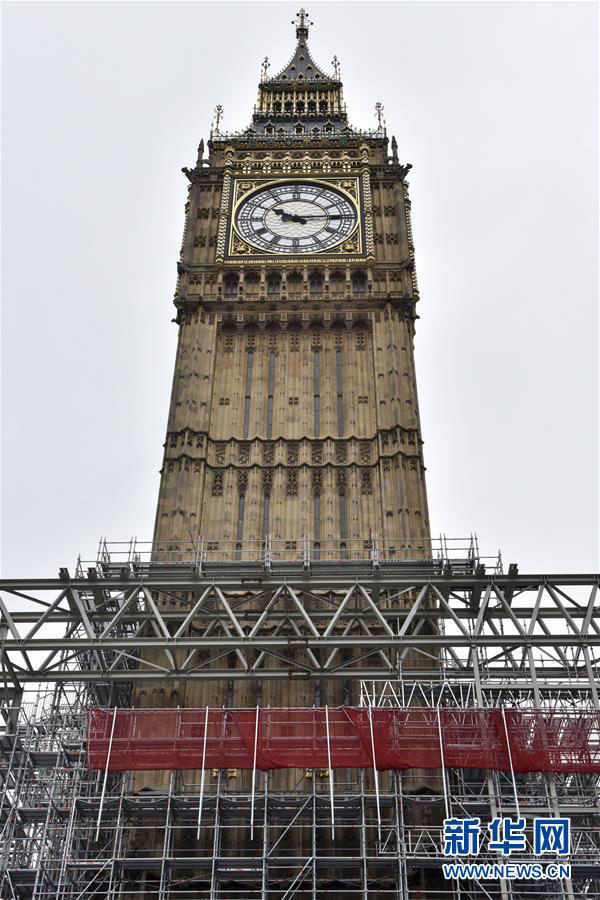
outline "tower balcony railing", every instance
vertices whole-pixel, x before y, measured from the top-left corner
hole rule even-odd
[[[269,535],[264,539],[235,540],[201,538],[176,541],[141,541],[134,537],[127,541],[111,541],[101,538],[95,560],[78,557],[76,571],[81,578],[91,569],[100,577],[145,575],[171,569],[192,568],[199,572],[207,567],[225,565],[229,568],[237,565],[257,567],[268,570],[274,566],[310,568],[335,564],[372,571],[381,568],[395,568],[412,575],[481,574],[502,574],[502,555],[484,556],[480,554],[476,534],[463,538],[453,538],[443,535],[433,538],[410,537],[394,540],[375,537],[359,540],[337,538],[316,540],[312,536],[296,539],[279,539]]]
[[[298,285],[291,283],[279,285],[275,288],[269,288],[265,285],[250,286],[246,285],[222,290],[212,290],[207,289],[203,292],[206,299],[212,299],[228,301],[257,301],[278,302],[287,299],[291,301],[310,301],[352,302],[368,300],[373,298],[382,299],[403,299],[409,296],[406,287],[395,283],[388,286],[380,282],[367,285],[362,290],[351,286],[335,287],[330,284],[317,289],[313,288],[307,283]]]
[[[338,119],[343,118],[345,124],[347,120],[347,112],[345,108],[338,105],[333,105],[329,106],[325,109],[310,109],[306,108],[300,109],[276,109],[270,104],[265,107],[254,107],[253,116],[254,121],[272,120],[275,122],[279,120],[290,120],[295,122],[306,119],[322,120],[326,122],[333,118]]]
[[[269,134],[257,131],[251,128],[234,132],[219,132],[212,130],[210,137],[211,144],[233,142],[239,143],[252,142],[262,142],[266,144],[282,137],[276,132]],[[360,139],[373,140],[386,138],[386,134],[384,129],[371,130],[354,128],[350,126],[344,126],[344,129],[330,132],[322,132],[319,137],[342,142],[349,140]],[[307,139],[313,139],[312,134],[302,133],[298,134],[292,131],[286,131],[284,135],[286,143],[297,143],[301,144]]]

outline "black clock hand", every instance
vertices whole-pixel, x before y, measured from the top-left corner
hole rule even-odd
[[[304,224],[309,219],[315,219],[326,218],[329,220],[351,219],[355,217],[351,214],[341,215],[333,215],[323,214],[315,215],[305,214],[301,216],[291,213],[287,213],[279,208],[273,210],[274,213],[281,216],[284,221],[292,221]]]
[[[343,219],[354,218],[354,215],[330,215],[324,214],[322,215],[304,215],[303,218],[304,220],[311,219],[315,219],[326,218],[330,220],[338,220]]]
[[[287,213],[281,209],[274,209],[273,212],[281,217],[283,222],[293,222],[305,225],[306,221],[305,217],[301,217],[295,214],[291,213]]]

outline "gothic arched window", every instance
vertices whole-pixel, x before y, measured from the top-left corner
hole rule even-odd
[[[353,273],[352,278],[352,287],[353,293],[364,293],[366,290],[366,276],[364,272],[357,271]]]
[[[287,277],[287,281],[288,291],[291,296],[300,294],[302,290],[302,277],[301,273],[297,272],[291,272]]]
[[[257,272],[249,272],[245,275],[244,282],[245,292],[247,296],[257,296],[259,291],[259,286],[260,278]]]
[[[267,294],[279,294],[281,287],[281,277],[279,273],[275,272],[269,272],[267,278]]]
[[[345,273],[339,270],[334,270],[330,275],[329,281],[331,293],[337,295],[343,294],[345,289]]]
[[[320,272],[316,271],[311,273],[309,278],[310,292],[312,294],[319,294],[323,292],[323,277]]]
[[[237,295],[238,285],[238,275],[227,275],[224,281],[224,295],[229,297]]]

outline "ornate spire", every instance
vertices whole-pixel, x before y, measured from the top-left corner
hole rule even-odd
[[[333,77],[325,73],[323,69],[317,64],[311,56],[307,42],[310,26],[314,24],[309,18],[306,10],[301,9],[292,23],[296,25],[297,45],[293,56],[286,66],[276,75],[268,77],[268,66],[264,66],[268,59],[263,64],[261,75],[261,85],[279,82],[304,82],[339,83],[340,74],[339,63],[336,56],[332,62],[334,73]]]
[[[308,12],[302,7],[296,15],[296,19],[292,20],[292,24],[296,25],[296,36],[298,40],[308,38],[309,30],[309,26],[315,24],[309,20]]]
[[[335,55],[330,63],[334,72],[324,70],[312,57],[308,44],[309,29],[313,24],[307,11],[302,7],[292,22],[295,26],[297,42],[292,57],[280,71],[273,73],[267,56],[262,62],[257,104],[254,109],[251,125],[243,133],[248,137],[277,141],[291,136],[299,140],[317,140],[359,134],[349,123],[343,96],[339,59]],[[385,123],[382,118],[383,107],[378,104],[378,129],[372,132],[372,136],[385,139]],[[217,116],[213,124],[213,135],[219,135],[221,116]]]

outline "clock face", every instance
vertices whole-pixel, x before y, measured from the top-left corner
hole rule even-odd
[[[276,253],[303,254],[330,250],[354,232],[358,222],[357,208],[351,200],[332,187],[310,182],[290,182],[266,187],[257,191],[242,201],[237,210],[235,224],[238,232],[247,242],[264,251]]]

